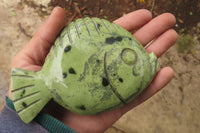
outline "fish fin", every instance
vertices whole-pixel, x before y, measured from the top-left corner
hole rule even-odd
[[[11,74],[11,88],[12,98],[16,111],[21,119],[26,123],[28,123],[32,121],[47,103],[51,98],[51,96],[49,92],[48,93],[47,88],[43,80],[38,76],[38,72],[34,72],[26,70],[15,68],[13,68]]]
[[[153,52],[149,54],[150,58],[151,72],[150,76],[152,77],[150,78],[153,78],[158,70],[159,70],[160,66],[159,68],[159,64],[156,54],[155,56],[155,52],[154,54]]]

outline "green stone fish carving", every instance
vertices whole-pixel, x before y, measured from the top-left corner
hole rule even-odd
[[[119,108],[126,104],[135,98],[147,87],[154,77],[159,67],[159,64],[154,53],[147,53],[143,47],[129,32],[117,25],[104,19],[94,18],[83,18],[71,23],[66,27],[65,27],[57,38],[49,53],[41,71],[35,72],[16,68],[12,69],[11,78],[11,88],[14,105],[17,112],[21,119],[26,123],[28,123],[33,120],[46,104],[52,99],[60,105],[67,109],[82,115],[89,115]]]

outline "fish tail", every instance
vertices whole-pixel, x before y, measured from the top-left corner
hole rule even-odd
[[[12,98],[16,111],[21,119],[26,123],[28,123],[32,121],[47,103],[51,98],[50,93],[48,93],[47,88],[44,82],[45,81],[41,79],[38,73],[39,72],[34,72],[26,70],[15,68],[13,68],[11,74],[11,88]]]

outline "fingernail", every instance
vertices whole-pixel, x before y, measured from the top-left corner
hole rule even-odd
[[[55,7],[52,11],[51,15],[52,13],[53,15],[56,11],[57,12],[58,7]]]

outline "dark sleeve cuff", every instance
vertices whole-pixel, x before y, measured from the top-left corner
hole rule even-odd
[[[60,121],[49,115],[44,113],[39,113],[37,117],[33,120],[42,126],[44,128],[51,133],[76,133],[75,131]],[[6,102],[7,106],[14,110],[15,110],[14,104],[13,104],[12,100],[7,97],[6,98]]]

